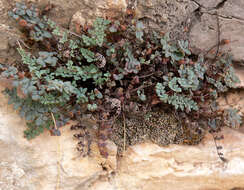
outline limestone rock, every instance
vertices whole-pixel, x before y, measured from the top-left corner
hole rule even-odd
[[[7,100],[1,92],[0,97],[1,98],[0,105],[0,152],[2,156],[0,158],[0,189],[9,190],[29,189],[34,190],[53,190],[58,186],[62,189],[69,190],[74,189],[81,184],[84,186],[90,184],[90,182],[97,179],[104,172],[101,164],[106,163],[113,169],[116,167],[116,149],[113,148],[113,144],[109,147],[115,153],[106,160],[102,160],[100,155],[96,156],[83,158],[76,150],[76,145],[73,136],[74,132],[70,130],[68,125],[61,128],[61,137],[51,137],[48,131],[36,138],[30,141],[26,140],[23,136],[23,131],[25,128],[25,121],[19,117],[16,111],[13,110],[12,106],[7,105]],[[8,85],[5,82],[5,86],[0,85],[0,92]],[[98,152],[95,146],[92,152]]]
[[[199,146],[185,146],[171,145],[168,147],[160,147],[154,144],[146,144],[148,143],[132,146],[127,152],[125,157],[121,161],[119,165],[119,172],[116,179],[119,184],[119,189],[142,190],[156,190],[160,189],[169,190],[185,189],[198,190],[208,189],[227,190],[237,187],[244,187],[244,181],[242,180],[244,177],[244,149],[243,145],[244,141],[244,134],[228,129],[223,130],[224,140],[218,142],[219,145],[223,146],[222,152],[228,161],[227,163],[221,162],[216,153],[216,149],[211,135],[207,135],[204,141]]]
[[[53,1],[45,0],[28,0],[31,1],[38,2],[38,5],[46,6],[49,1],[53,6],[54,4],[54,8],[50,11],[49,16],[52,20],[64,27],[68,28],[70,26],[72,17],[76,12],[81,12],[82,16],[82,18],[89,19],[93,19],[97,17],[103,17],[111,15],[120,15],[120,11],[125,11],[127,4],[126,5],[126,0],[72,0],[68,1],[62,0],[51,0]]]
[[[224,1],[222,0],[214,0],[216,1],[210,0],[195,0],[195,2],[196,2],[201,6],[205,8],[213,8],[217,6],[222,2]]]
[[[7,105],[7,99],[0,93],[0,152],[2,156],[0,158],[0,189],[9,190],[17,190],[21,189],[32,190],[50,190],[59,187],[60,190],[101,190],[105,189],[112,190],[150,190],[167,189],[172,190],[185,189],[198,190],[209,189],[228,190],[235,187],[244,187],[244,145],[244,134],[227,128],[223,130],[224,140],[218,142],[223,148],[222,152],[228,161],[226,164],[220,161],[216,153],[216,149],[211,135],[207,135],[203,142],[196,146],[188,146],[172,145],[165,147],[161,147],[151,143],[138,144],[128,148],[123,157],[119,159],[116,156],[117,150],[113,142],[107,142],[110,153],[110,157],[106,160],[100,156],[96,144],[93,144],[91,157],[82,158],[75,149],[74,139],[72,139],[73,131],[69,130],[69,126],[61,127],[61,137],[53,137],[47,132],[33,140],[29,141],[23,138],[23,131],[25,127],[25,123],[11,107]],[[228,101],[241,105],[240,100],[228,98]],[[2,84],[0,90],[4,90]],[[104,166],[107,171],[104,171]]]
[[[144,1],[137,1],[137,5],[135,7],[136,13],[136,17],[139,19],[144,19],[144,20],[147,24],[149,28],[151,28],[159,30],[163,32],[167,32],[179,26],[186,22],[191,22],[187,19],[191,19],[190,16],[198,7],[198,5],[192,1],[188,0],[179,1],[175,0],[146,0]]]
[[[71,30],[76,30],[76,25],[84,26],[86,23],[90,25],[92,24],[93,20],[98,17],[107,18],[116,18],[121,17],[124,12],[125,12],[127,5],[126,0],[84,0],[82,5],[77,12],[73,15],[69,26]]]
[[[8,39],[6,35],[5,37],[1,31],[0,34],[2,36],[0,46],[0,55],[2,51],[6,51],[8,47]]]
[[[239,20],[244,20],[244,14],[243,10],[244,6],[244,1],[240,0],[229,0],[225,2],[223,7],[221,7],[218,11],[220,15],[225,17]]]
[[[220,97],[218,100],[219,106],[224,109],[227,108],[231,107],[236,109],[240,111],[240,112],[244,117],[244,92],[243,90],[238,92],[239,91],[231,92],[227,93],[225,97]]]
[[[244,37],[244,15],[242,10],[244,9],[244,2],[241,0],[237,0],[233,1],[227,1],[221,9],[216,10],[219,16],[220,41],[224,39],[230,40],[231,43],[220,46],[220,52],[230,52],[233,56],[234,60],[239,62],[244,63],[244,45],[243,47],[244,40],[243,35]],[[211,49],[212,47],[217,45],[217,19],[213,11],[208,13],[204,13],[200,18],[193,26],[190,33],[190,39],[191,45],[196,53],[201,52],[205,52]],[[214,52],[208,55],[213,58]],[[216,51],[216,47],[214,50]]]
[[[235,69],[235,73],[238,77],[240,79],[240,83],[236,86],[238,87],[241,88],[244,88],[244,67],[242,66],[236,65],[234,69]]]

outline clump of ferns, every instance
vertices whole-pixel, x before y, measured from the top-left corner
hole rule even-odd
[[[4,90],[12,104],[19,110],[21,115],[26,118],[28,125],[25,135],[30,140],[41,133],[45,128],[50,129],[59,135],[58,128],[53,128],[54,120],[59,128],[70,120],[79,118],[82,114],[90,113],[96,117],[99,122],[98,136],[100,140],[99,145],[103,154],[107,156],[105,142],[109,137],[113,121],[123,112],[137,112],[141,110],[148,110],[159,104],[169,105],[182,123],[197,132],[213,129],[217,132],[223,125],[235,128],[240,126],[241,120],[236,110],[230,109],[223,111],[219,110],[216,101],[219,96],[230,88],[234,88],[239,81],[234,72],[232,65],[231,56],[227,55],[222,56],[213,64],[201,55],[196,59],[192,55],[187,41],[180,40],[176,43],[171,42],[169,34],[162,36],[154,31],[145,33],[143,23],[134,19],[123,19],[114,21],[98,18],[94,21],[93,25],[83,29],[79,34],[60,27],[54,22],[46,17],[43,12],[32,5],[17,3],[16,7],[9,13],[27,33],[25,42],[30,46],[34,44],[38,53],[32,53],[20,45],[17,49],[22,58],[21,63],[17,62],[12,65],[4,65],[0,67],[2,77],[11,78],[15,88]],[[23,91],[24,97],[18,96],[17,89]]]

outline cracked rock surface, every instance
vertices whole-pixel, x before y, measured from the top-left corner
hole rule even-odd
[[[198,7],[199,6],[192,1],[188,0],[179,1],[175,0],[146,0],[144,1],[137,1],[137,3],[135,6],[136,13],[136,17],[139,19],[143,19],[147,23],[150,28],[163,30],[164,31],[169,31],[175,28],[179,25],[185,22],[190,16]]]
[[[228,52],[232,54],[234,60],[244,65],[244,45],[243,47],[244,41],[244,0],[228,0],[226,1],[222,1],[221,7],[214,9],[210,10],[203,7],[199,10],[200,15],[201,15],[198,19],[193,25],[191,29],[190,36],[190,40],[191,44],[194,48],[193,49],[195,52],[206,51],[218,43],[217,40],[218,30],[219,28],[220,34],[219,32],[220,41],[224,39],[230,40],[230,43],[220,47],[220,52]],[[219,25],[218,27],[216,15],[217,13],[219,21]]]
[[[211,0],[192,0],[195,2],[199,5],[206,8],[210,8],[217,7],[217,5],[218,5],[222,2],[224,1],[222,0],[213,0],[215,1]]]

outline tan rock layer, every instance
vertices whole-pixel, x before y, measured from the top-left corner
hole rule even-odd
[[[243,141],[244,135],[236,131],[225,129],[223,132],[224,140],[218,142],[223,148],[224,157],[228,159],[228,163],[223,163],[218,157],[216,153],[216,149],[211,135],[206,136],[205,140],[199,146],[182,146],[172,145],[168,147],[159,147],[153,144],[143,144],[134,146],[129,149],[125,157],[121,161],[119,165],[118,181],[120,189],[127,189],[134,190],[138,189],[145,190],[154,190],[161,189],[168,190],[186,189],[197,190],[210,189],[229,190],[235,187],[244,187],[244,160],[244,139]]]
[[[53,190],[58,186],[60,190],[101,190],[105,189],[126,190],[153,190],[164,189],[175,190],[182,189],[201,190],[210,189],[229,190],[235,187],[244,187],[244,144],[244,133],[228,129],[223,130],[224,140],[218,142],[223,148],[222,152],[228,161],[226,164],[220,161],[216,153],[216,149],[211,135],[208,135],[200,145],[196,146],[187,146],[171,145],[167,147],[160,147],[154,144],[146,143],[133,146],[128,149],[124,157],[120,159],[116,159],[116,151],[113,145],[109,146],[114,153],[108,160],[102,158],[96,146],[92,146],[92,157],[82,158],[75,149],[74,139],[72,137],[73,133],[67,125],[61,129],[62,136],[58,137],[51,137],[47,131],[32,141],[28,141],[23,138],[23,131],[25,127],[25,123],[11,107],[7,105],[7,99],[0,93],[1,102],[0,105],[0,152],[2,156],[0,158],[0,189],[8,190],[13,189]],[[109,172],[103,172],[103,166],[110,167]],[[0,91],[4,88],[1,86]]]

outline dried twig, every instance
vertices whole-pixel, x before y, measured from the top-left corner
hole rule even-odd
[[[51,113],[52,119],[54,123],[54,127],[57,131],[58,129],[56,123],[56,121],[54,116],[52,112]]]
[[[61,153],[60,155],[61,151],[59,139],[61,138],[58,138],[58,144],[57,142],[58,148],[58,152],[57,150],[59,160],[57,162],[58,168],[57,181],[56,186],[56,190],[59,190],[60,188],[60,175],[61,163],[60,165],[61,157]],[[51,111],[51,116],[54,123],[54,127],[57,131],[58,129],[56,123],[55,117],[54,116],[52,112]]]
[[[19,41],[28,49],[33,49],[29,47],[23,40],[19,39],[17,40]]]
[[[151,87],[152,86],[156,84],[151,84],[146,86],[143,85],[137,88],[133,89],[130,91],[131,93],[137,91],[137,90],[141,90],[145,88]]]
[[[126,144],[126,129],[125,116],[124,111],[123,113],[123,124],[124,132],[123,145],[123,156],[125,154]]]
[[[75,33],[69,30],[68,31],[69,33],[81,39],[82,39],[82,37]]]
[[[146,75],[140,76],[138,77],[140,78],[144,78],[149,77],[157,73],[158,72],[154,72]]]
[[[23,49],[18,39],[17,41],[18,45],[20,49]]]
[[[219,51],[220,47],[220,29],[219,18],[217,14],[216,14],[217,28],[217,49],[214,57],[213,62],[216,61]]]

